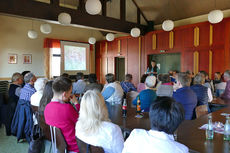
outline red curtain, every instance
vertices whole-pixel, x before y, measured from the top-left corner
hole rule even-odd
[[[44,48],[60,48],[60,40],[56,39],[45,38],[44,43]]]

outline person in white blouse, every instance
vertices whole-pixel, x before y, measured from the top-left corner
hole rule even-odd
[[[143,129],[134,129],[131,133],[129,137],[127,139],[124,144],[124,148],[122,152],[123,153],[188,153],[189,149],[184,145],[174,140],[173,134],[179,125],[184,119],[184,113],[183,106],[175,101],[173,98],[167,97],[158,97],[155,102],[151,105],[149,115],[150,119],[151,129],[147,131]]]
[[[123,148],[124,143],[124,139],[120,128],[118,125],[111,123],[108,117],[108,112],[104,99],[101,94],[101,93],[95,90],[88,90],[84,95],[82,98],[81,102],[80,113],[78,121],[76,125],[76,135],[79,139],[88,144],[95,146],[101,147],[104,149],[105,153],[121,153]]]

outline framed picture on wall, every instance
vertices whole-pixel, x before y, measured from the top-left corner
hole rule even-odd
[[[18,61],[17,57],[17,54],[13,54],[9,53],[8,56],[8,64],[17,64],[17,59]]]
[[[32,64],[32,54],[23,54],[23,64]]]

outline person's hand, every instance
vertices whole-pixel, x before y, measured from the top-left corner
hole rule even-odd
[[[79,103],[75,95],[73,94],[72,96],[71,94],[70,101],[75,104],[79,104]]]

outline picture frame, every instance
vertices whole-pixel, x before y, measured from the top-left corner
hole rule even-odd
[[[32,54],[23,54],[23,64],[32,64]]]
[[[17,64],[18,60],[18,58],[17,54],[15,54],[9,53],[8,56],[8,64]]]

